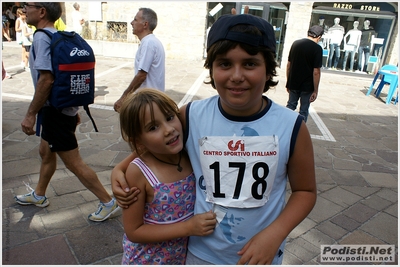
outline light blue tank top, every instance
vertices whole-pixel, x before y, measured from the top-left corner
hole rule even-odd
[[[195,214],[206,212],[216,207],[206,201],[205,184],[202,169],[200,163],[200,151],[199,140],[206,136],[277,136],[279,140],[279,154],[276,175],[268,201],[262,206],[255,208],[223,208],[223,217],[213,234],[204,237],[190,236],[189,241],[189,250],[196,256],[211,263],[219,265],[227,265],[236,264],[239,259],[237,252],[255,235],[261,231],[275,220],[284,208],[287,178],[287,171],[286,167],[300,127],[302,119],[297,113],[273,102],[264,96],[268,101],[268,106],[257,115],[249,117],[234,117],[225,113],[220,106],[218,95],[204,100],[195,101],[189,104],[186,111],[186,145],[196,178],[196,192]],[[273,264],[282,264],[285,240],[281,245],[274,259]],[[260,144],[260,149],[264,145]]]

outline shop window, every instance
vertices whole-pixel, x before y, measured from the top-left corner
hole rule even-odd
[[[342,71],[349,71],[360,72],[368,74],[373,74],[385,63],[389,47],[390,39],[392,35],[396,16],[393,12],[393,7],[386,3],[371,3],[367,5],[364,3],[341,4],[333,3],[317,3],[313,10],[310,26],[318,24],[324,27],[324,34],[320,43],[323,48],[323,67],[330,68]],[[340,27],[343,30],[339,31]]]
[[[323,48],[325,53],[324,56],[323,67],[335,69],[343,71],[352,71],[372,74],[383,64],[388,46],[388,42],[393,23],[393,19],[384,17],[374,17],[367,14],[352,14],[336,13],[332,12],[331,14],[320,14],[316,13],[312,15],[312,20],[309,26],[318,24],[324,27],[325,33],[320,44]],[[342,34],[339,34],[341,38],[337,39],[334,35],[341,32],[332,30],[340,26],[343,28]],[[370,61],[371,58],[378,59],[374,61]],[[339,20],[339,24],[334,22]]]

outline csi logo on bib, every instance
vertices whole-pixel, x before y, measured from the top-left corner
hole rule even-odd
[[[235,137],[224,136],[220,137],[204,137],[199,140],[200,150],[200,158],[201,166],[206,186],[206,201],[227,207],[244,208],[250,208],[262,206],[268,201],[273,185],[277,170],[279,154],[279,141],[277,136],[245,136]]]

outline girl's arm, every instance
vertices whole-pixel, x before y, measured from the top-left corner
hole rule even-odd
[[[129,240],[136,243],[149,243],[160,242],[182,237],[186,237],[192,235],[204,236],[212,233],[216,223],[216,216],[214,213],[210,212],[199,214],[186,221],[170,224],[156,225],[158,224],[145,224],[143,220],[146,201],[150,201],[147,196],[146,190],[153,190],[137,166],[133,164],[130,164],[126,172],[127,181],[130,187],[136,187],[141,190],[142,193],[138,195],[137,200],[126,209],[123,210],[123,223],[125,232]]]
[[[31,30],[29,31],[28,32],[26,28],[25,31],[25,36],[28,37],[34,34],[35,33]]]
[[[21,26],[20,19],[17,18],[16,20],[15,29],[16,32],[21,32],[22,28],[21,30]]]
[[[304,121],[303,121],[297,138],[294,151],[288,163],[288,177],[292,192],[284,209],[274,222],[252,238],[238,253],[242,257],[237,264],[270,264],[276,254],[279,247],[284,240],[295,227],[306,218],[313,208],[315,204],[317,195],[316,190],[315,172],[313,148],[310,135]],[[269,248],[266,254],[265,248]]]
[[[22,35],[26,37],[27,37],[32,34],[28,33],[27,28],[27,26],[23,26],[22,29]]]
[[[5,76],[6,78],[7,73],[4,67],[4,64],[2,60],[2,80],[4,80]]]
[[[2,31],[2,35],[9,41],[11,41],[11,39],[3,27]]]

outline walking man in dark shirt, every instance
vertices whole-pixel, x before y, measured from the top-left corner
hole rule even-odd
[[[314,102],[317,98],[321,72],[320,70],[322,66],[322,48],[318,44],[325,30],[320,25],[314,25],[309,29],[307,38],[305,38],[295,41],[292,45],[289,54],[286,70],[286,75],[287,79],[286,88],[289,94],[289,98],[286,107],[295,110],[297,106],[300,98],[300,109],[299,113],[304,117],[306,123],[309,114],[308,110],[311,102]]]

